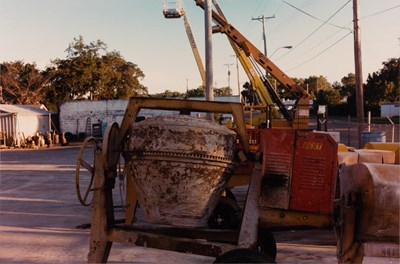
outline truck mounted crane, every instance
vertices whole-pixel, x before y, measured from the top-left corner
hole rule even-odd
[[[272,127],[290,127],[296,129],[301,129],[303,130],[308,129],[309,123],[309,95],[305,89],[297,84],[288,76],[255,46],[234,27],[230,24],[227,21],[222,15],[213,10],[212,13],[212,18],[219,24],[220,32],[228,36],[230,40],[243,50],[247,57],[250,57],[256,61],[266,72],[272,76],[288,90],[296,99],[296,101],[293,113],[290,113],[283,104],[278,95],[273,89],[268,89],[270,96],[280,109],[286,120],[280,120],[275,122],[277,123],[272,122]],[[195,0],[196,4],[204,9],[204,0]],[[264,83],[268,87],[265,81]]]

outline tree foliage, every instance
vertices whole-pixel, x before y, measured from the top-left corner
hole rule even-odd
[[[70,44],[66,51],[67,55],[66,59],[57,59],[53,61],[53,66],[47,69],[53,76],[50,89],[47,95],[48,100],[55,101],[59,104],[65,101],[84,99],[100,100],[121,99],[127,98],[134,96],[147,95],[147,88],[139,82],[146,76],[137,65],[133,63],[125,61],[123,57],[116,51],[108,52],[106,44],[99,40],[85,45],[82,36],[78,38],[74,38],[74,42]]]
[[[189,89],[187,92],[187,97],[204,97],[205,95],[205,87],[201,86],[198,87],[194,89]]]
[[[0,65],[0,85],[3,89],[3,100],[8,103],[17,104],[29,104],[38,105],[43,103],[43,99],[45,95],[51,74],[41,72],[37,67],[35,63],[25,63],[21,61],[16,61],[14,62],[5,62]]]
[[[232,94],[232,89],[229,87],[224,87],[220,88],[215,88],[214,91],[215,96],[231,96]]]
[[[185,95],[186,94],[174,91],[168,90],[166,90],[162,93],[160,93],[149,95],[149,97],[156,98],[183,98]]]
[[[365,110],[373,112],[375,114],[379,113],[380,105],[386,102],[393,102],[399,100],[400,78],[400,58],[392,58],[387,61],[383,63],[383,68],[378,71],[368,75],[367,81],[364,87]]]
[[[315,76],[311,76],[305,79],[304,80],[303,88],[308,90],[311,99],[315,99],[317,96],[320,90],[329,90],[333,87],[332,86],[327,80],[326,77],[320,75],[319,77]]]
[[[321,105],[328,105],[330,108],[339,104],[341,99],[339,92],[336,90],[331,88],[329,89],[323,89],[319,90],[316,96],[316,104]]]
[[[170,90],[167,90],[162,93],[152,94],[154,95],[149,95],[150,97],[159,98],[180,98],[201,97],[205,97],[205,89],[202,85],[198,87],[193,89],[188,89],[186,93],[175,92]],[[223,88],[215,88],[214,91],[214,95],[217,96],[230,96],[232,95],[232,91],[229,87],[225,87]]]

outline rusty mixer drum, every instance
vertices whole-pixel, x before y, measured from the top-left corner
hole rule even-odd
[[[150,222],[189,227],[201,227],[207,225],[207,220],[217,203],[226,183],[232,174],[235,166],[234,158],[235,152],[236,133],[225,127],[206,120],[188,116],[177,115],[149,118],[140,122],[132,124],[126,148],[128,154],[127,163],[131,170],[138,194],[139,201],[143,209],[146,220]]]

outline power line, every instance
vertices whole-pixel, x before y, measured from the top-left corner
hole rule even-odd
[[[284,27],[292,21],[299,13],[294,11],[293,11],[285,20],[277,25],[270,30],[271,34],[277,30],[278,29]],[[300,8],[303,8],[307,6],[313,0],[309,0]],[[282,7],[283,6],[283,2],[282,1],[280,7]],[[281,8],[278,8],[275,12],[276,15],[276,12]]]
[[[295,69],[305,64],[321,55],[326,52],[330,49],[335,46],[343,40],[353,32],[348,32],[347,34],[331,45],[319,53],[315,55],[309,59],[291,68],[286,71],[289,71]]]
[[[296,48],[297,48],[306,41],[317,32],[335,16],[350,2],[353,0],[349,0],[342,6],[332,15],[325,21],[316,29],[304,39],[298,43],[298,44],[294,46],[294,48],[287,51],[287,52],[277,59],[278,60],[279,60],[285,56]],[[351,33],[350,31],[349,33]]]
[[[392,10],[400,7],[400,5],[399,5],[392,7],[378,12],[365,16],[359,19],[363,19],[375,16],[379,14],[381,14]]]
[[[325,23],[325,21],[308,13],[297,7],[291,4],[284,0],[282,0],[284,3],[288,5],[302,13],[318,21],[323,22]],[[326,23],[327,24],[338,28],[350,30],[351,32],[351,29],[336,25],[332,23]],[[345,6],[347,4],[346,2]]]
[[[288,69],[288,71],[293,70],[313,60],[335,46],[343,40],[349,35],[354,32],[352,31],[347,34],[331,45],[319,53],[315,55],[309,59],[293,67]],[[400,7],[400,5],[396,5],[398,6],[391,7],[381,11],[362,17],[361,19],[363,19],[378,15],[392,10]],[[340,28],[339,30],[335,32],[323,41],[311,48],[307,51],[303,54],[305,54],[312,50],[318,46],[322,43],[329,39],[336,34],[342,30]]]
[[[260,1],[257,7],[253,13],[253,17],[256,13],[260,13],[258,11],[263,1],[261,0]],[[245,26],[245,31],[247,31],[250,26],[250,25],[252,21],[250,19],[249,21],[246,27]]]
[[[266,39],[265,24],[266,20],[271,19],[276,17],[274,15],[272,16],[267,17],[263,15],[255,18],[253,16],[252,20],[257,20],[261,22],[262,22],[263,35],[264,45],[264,55],[267,56],[267,48]]]
[[[291,59],[291,62],[293,62],[299,59],[310,52],[315,50],[318,46],[322,45],[322,44],[330,39],[343,30],[341,29],[339,29],[332,34],[327,37],[323,40],[319,42],[315,45],[310,48],[299,56],[293,59]]]

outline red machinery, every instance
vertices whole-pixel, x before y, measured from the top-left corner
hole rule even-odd
[[[263,160],[262,171],[263,177],[260,209],[261,223],[268,227],[301,226],[315,226],[320,227],[330,225],[330,216],[332,212],[337,165],[337,144],[329,135],[303,131],[270,129],[264,129],[262,146]]]

